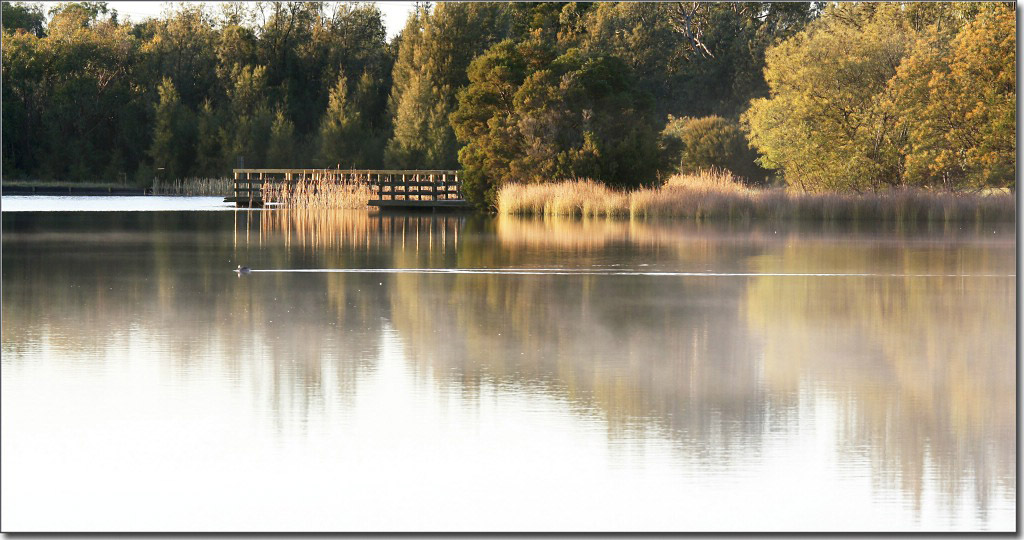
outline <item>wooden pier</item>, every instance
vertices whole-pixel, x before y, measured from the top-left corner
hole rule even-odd
[[[465,208],[469,207],[462,194],[459,172],[454,170],[351,170],[329,169],[233,169],[234,181],[232,195],[225,198],[225,202],[234,202],[239,207],[259,207],[274,200],[264,200],[262,186],[267,183],[294,183],[305,181],[326,179],[337,184],[369,187],[371,191],[369,206],[396,208]]]

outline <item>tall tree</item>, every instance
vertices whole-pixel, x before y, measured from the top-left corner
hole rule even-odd
[[[507,7],[497,3],[475,3],[441,2],[431,11],[422,8],[410,18],[403,32],[394,72],[390,106],[394,116],[394,135],[388,143],[386,158],[389,166],[409,168],[450,168],[456,166],[458,147],[447,116],[456,108],[455,96],[458,89],[468,84],[467,69],[473,58],[508,35],[511,30],[511,19]]]
[[[925,27],[890,84],[894,95],[890,104],[900,127],[908,133],[906,164],[907,179],[910,183],[951,187],[1009,186],[1014,183],[1016,164],[1015,110],[1016,92],[1015,65],[1015,14],[1007,5],[987,4],[981,7],[973,20],[959,26],[951,25],[940,19]]]
[[[273,115],[268,105],[266,68],[262,66],[251,67],[246,66],[233,70],[232,77],[233,81],[227,96],[229,106],[230,116],[221,129],[221,137],[227,160],[232,163],[244,163],[246,167],[260,167],[263,163],[269,143],[273,120]]]
[[[602,55],[590,56],[576,48],[556,57],[553,49],[531,39],[518,44],[511,41],[502,42],[474,61],[470,68],[470,85],[459,93],[459,107],[450,117],[463,146],[459,156],[463,166],[468,196],[481,207],[492,204],[496,189],[507,181],[541,182],[573,178],[589,178],[622,187],[641,185],[655,180],[657,160],[656,135],[650,122],[651,96],[636,87],[634,74],[620,58]]]
[[[320,133],[320,152],[319,159],[322,166],[330,167],[353,168],[358,157],[360,148],[359,137],[360,112],[348,100],[347,79],[342,72],[339,77],[331,92],[328,106],[321,122]]]
[[[897,126],[897,118],[886,106],[890,91],[889,83],[912,41],[911,31],[896,4],[842,4],[830,8],[804,31],[768,51],[765,75],[772,94],[769,98],[755,99],[743,118],[752,142],[762,155],[761,165],[782,170],[787,181],[807,189],[875,189],[902,183],[901,150],[906,135]]]
[[[45,17],[41,8],[39,5],[26,4],[19,2],[3,2],[0,6],[0,21],[3,29],[15,32],[19,30],[29,33],[37,37],[44,37],[45,33],[44,29]]]
[[[294,125],[288,117],[285,108],[279,105],[275,110],[265,165],[271,167],[286,168],[293,164],[295,156],[295,132]]]
[[[162,179],[176,179],[187,175],[190,171],[194,156],[194,138],[190,130],[192,124],[189,112],[181,102],[180,96],[170,78],[165,77],[158,88],[159,100],[156,106],[153,141],[149,152],[157,170],[164,170],[157,176]]]
[[[146,72],[142,75],[147,79],[157,81],[163,77],[169,77],[174,84],[184,104],[191,109],[198,109],[211,90],[217,87],[217,34],[213,26],[213,16],[201,5],[179,4],[155,25],[153,37],[143,46]]]
[[[211,100],[207,97],[197,114],[196,173],[204,177],[218,177],[226,175],[232,164],[226,162],[220,133],[223,121],[223,115],[220,110],[214,108]]]

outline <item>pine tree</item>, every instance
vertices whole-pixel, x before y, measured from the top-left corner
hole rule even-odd
[[[320,131],[320,153],[319,160],[323,166],[346,168],[359,165],[354,162],[359,156],[359,132],[360,114],[348,100],[347,79],[342,72],[330,93],[328,105],[321,122]]]
[[[183,142],[180,131],[180,117],[183,108],[180,102],[180,97],[170,78],[164,77],[158,89],[159,101],[156,107],[153,140],[149,153],[154,163],[154,168],[165,170],[160,178],[167,179],[179,178],[184,171],[179,159],[181,146]]]
[[[405,168],[451,168],[456,167],[458,147],[448,116],[456,109],[456,92],[468,83],[467,70],[471,61],[489,47],[510,34],[512,26],[509,7],[496,3],[466,3],[450,2],[438,4],[432,12],[424,8],[411,18],[404,29],[393,73],[393,86],[390,104],[394,125],[394,135],[388,143],[385,159],[389,166]]]
[[[268,151],[265,165],[272,168],[286,168],[295,164],[294,148],[295,131],[293,122],[288,117],[284,107],[279,106],[276,110],[272,127]]]
[[[197,173],[205,177],[219,177],[226,174],[229,163],[225,160],[219,134],[221,119],[219,114],[213,107],[211,101],[207,98],[201,107],[198,116],[197,151],[197,161],[196,165]]]

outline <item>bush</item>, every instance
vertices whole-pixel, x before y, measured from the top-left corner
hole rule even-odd
[[[756,155],[749,147],[743,134],[736,123],[715,115],[698,118],[668,116],[669,120],[661,135],[661,143],[665,158],[671,170],[677,173],[695,173],[706,170],[719,169],[727,170],[745,179],[750,183],[764,183],[767,172],[755,163]]]

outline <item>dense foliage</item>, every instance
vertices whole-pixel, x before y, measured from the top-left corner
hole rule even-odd
[[[748,145],[738,123],[726,119],[715,115],[697,118],[684,117],[676,118],[670,115],[666,126],[661,134],[662,152],[670,171],[682,173],[695,173],[702,170],[727,170],[752,183],[760,183],[765,179],[766,171],[756,164],[757,155]]]
[[[762,165],[783,171],[787,181],[807,189],[876,189],[907,184],[953,188],[976,186],[1000,187],[1013,185],[1015,162],[1015,15],[1011,5],[939,3],[910,5],[884,4],[841,4],[831,7],[804,31],[769,50],[765,75],[771,90],[771,97],[756,99],[744,117],[752,144],[760,151]]]
[[[235,166],[307,167],[344,165],[381,166],[391,121],[387,108],[394,57],[378,8],[367,4],[311,2],[224,4],[216,14],[202,5],[179,3],[161,17],[133,24],[123,23],[103,2],[59,3],[43,31],[35,32],[36,8],[5,2],[3,44],[3,175],[77,180],[137,178],[140,182],[193,175],[222,176]],[[352,126],[338,130],[339,114]],[[8,10],[28,15],[9,19]]]
[[[387,144],[385,160],[389,167],[404,169],[441,169],[456,168],[458,148],[448,117],[454,108],[456,91],[467,84],[467,69],[473,58],[511,33],[510,7],[497,3],[468,2],[464,3],[439,3],[432,11],[421,7],[408,19],[398,46],[389,109],[394,122],[394,132]]]
[[[574,2],[419,4],[399,35],[388,41],[380,10],[371,4],[312,2],[232,2],[214,8],[184,3],[171,5],[161,17],[127,23],[103,2],[63,2],[46,11],[31,4],[3,2],[3,177],[151,182],[153,178],[226,175],[232,167],[463,168],[469,197],[480,206],[492,206],[497,189],[506,183],[590,179],[620,188],[651,185],[673,173],[720,167],[757,183],[771,174],[806,189],[875,190],[891,186],[991,187],[1012,185],[1015,171],[1015,19],[1011,5],[992,3],[702,3],[596,3]]]
[[[662,163],[673,162],[668,169],[677,168],[678,159],[659,156],[658,136],[672,115],[723,115],[736,119],[750,98],[766,94],[767,88],[760,74],[767,46],[800,30],[818,11],[813,4],[742,3],[570,3],[517,4],[512,34],[469,64],[469,85],[459,93],[459,106],[450,118],[462,147],[459,153],[469,196],[480,205],[492,205],[498,188],[510,181],[534,182],[588,178],[624,188],[655,183]],[[749,159],[741,174],[756,176],[761,172]]]

